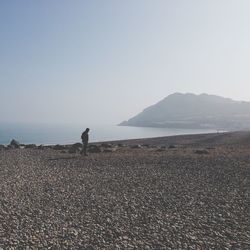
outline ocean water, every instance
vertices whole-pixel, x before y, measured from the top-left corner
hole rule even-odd
[[[48,145],[53,144],[68,144],[82,141],[80,139],[82,131],[87,127],[91,128],[90,129],[90,142],[117,140],[130,139],[145,138],[165,136],[188,134],[194,134],[209,133],[216,132],[213,130],[191,129],[153,128],[139,127],[130,127],[111,125],[92,125],[94,126],[86,125],[82,125],[62,124],[58,125],[38,124],[28,124],[0,123],[0,144],[9,144],[12,139],[17,139],[20,143],[27,144],[31,143]]]

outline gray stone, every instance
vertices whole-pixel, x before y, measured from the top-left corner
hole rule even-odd
[[[71,147],[76,148],[82,148],[82,143],[76,143],[72,145],[71,146]]]
[[[72,154],[75,153],[79,152],[80,151],[79,148],[75,147],[70,147],[68,151],[68,153]]]
[[[10,146],[13,146],[10,148],[20,148],[20,142],[16,141],[18,140],[12,139],[10,143]]]
[[[34,144],[30,144],[23,146],[28,149],[28,148],[32,149],[36,148],[36,145]]]
[[[56,150],[64,150],[65,148],[65,146],[57,144],[58,145],[53,146],[53,149]]]
[[[131,148],[134,149],[138,149],[143,147],[139,144],[135,145],[132,145]]]
[[[107,143],[103,143],[102,142],[101,147],[106,148],[112,148],[112,144]]]
[[[102,151],[100,147],[96,145],[91,145],[89,146],[87,151],[90,153],[101,153]]]
[[[81,151],[82,147],[82,143],[76,143],[72,145],[71,145],[68,151],[70,153],[76,153],[80,151]]]
[[[209,152],[208,151],[203,149],[204,150],[195,150],[194,153],[199,154],[209,154]]]
[[[45,146],[44,148],[44,144],[43,146],[42,144],[38,146],[37,149],[44,150]]]
[[[103,152],[106,153],[111,153],[116,151],[116,149],[114,148],[106,148],[108,149],[104,149]]]
[[[157,151],[155,152],[162,152],[167,151],[163,148],[159,148],[155,150]]]

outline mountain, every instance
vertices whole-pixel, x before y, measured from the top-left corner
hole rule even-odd
[[[125,126],[152,127],[185,128],[199,128],[227,130],[233,130],[250,129],[250,102],[235,101],[231,99],[214,95],[202,94],[201,95],[175,93],[168,96],[159,102],[145,109],[140,113],[127,121],[122,122],[122,123],[118,125]]]

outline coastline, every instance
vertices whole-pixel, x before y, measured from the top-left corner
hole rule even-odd
[[[8,144],[13,138],[25,144],[49,145],[58,144],[67,144],[74,143],[80,141],[80,136],[85,127],[90,127],[90,141],[92,142],[109,141],[131,139],[138,138],[149,138],[154,137],[167,136],[181,134],[194,134],[212,132],[217,132],[213,130],[183,129],[169,129],[151,128],[129,127],[123,127],[112,125],[105,124],[93,125],[65,124],[14,124],[4,124],[0,123],[0,144],[8,145]]]

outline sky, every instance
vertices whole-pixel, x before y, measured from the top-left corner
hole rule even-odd
[[[203,93],[214,94],[239,100],[250,101],[250,0],[244,0],[173,0],[66,0],[0,0],[0,122],[26,122],[104,124],[115,124],[128,119],[174,92],[202,94]]]

